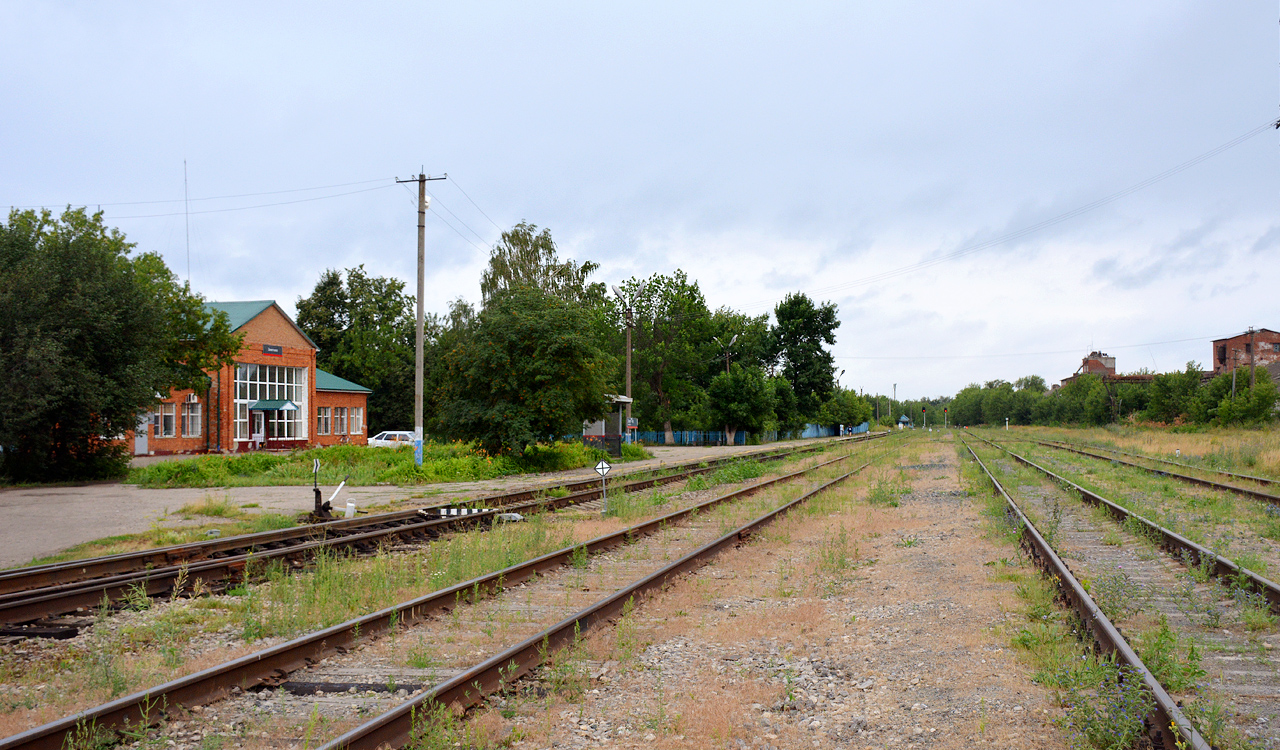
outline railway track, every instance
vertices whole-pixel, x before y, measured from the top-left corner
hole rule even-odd
[[[1267,486],[1275,486],[1280,485],[1280,480],[1237,473],[1160,458],[1144,454],[1125,451],[1117,449],[1085,444],[1076,444],[1065,441],[1049,441],[1071,447],[1088,448],[1149,461],[1218,475],[1241,481],[1248,481]]]
[[[1104,651],[1116,654],[1142,676],[1154,704],[1146,725],[1152,737],[1161,732],[1162,747],[1194,746],[1248,746],[1261,735],[1269,745],[1280,742],[1280,737],[1268,722],[1280,713],[1280,661],[1270,656],[1276,611],[1280,613],[1280,587],[1222,556],[994,442],[979,437],[990,446],[1049,481],[1044,484],[1023,484],[1012,491],[1022,506],[1016,511],[1024,525],[1024,544],[1045,570],[1058,577],[1060,587]],[[1198,658],[1185,661],[1203,670],[1198,684],[1188,684],[1184,671],[1177,692],[1165,689],[1124,639],[1116,623],[1106,617],[1079,579],[1091,581],[1093,590],[1108,598],[1112,614],[1132,631],[1144,626],[1138,642],[1159,661],[1169,657],[1168,642],[1196,645]],[[967,441],[968,450],[1012,508],[1018,504]],[[1178,706],[1193,705],[1199,729]],[[1110,522],[1117,522],[1133,534],[1120,535]],[[1077,498],[1103,511],[1089,513]],[[1155,646],[1161,628],[1166,648]],[[1152,547],[1164,550],[1168,556],[1151,554]]]
[[[1151,467],[1098,453],[1064,442],[1035,440],[1034,443],[1142,470],[1197,485],[1244,495],[1269,502],[1280,506],[1280,496],[1260,489],[1214,481],[1204,478]],[[1279,484],[1272,480],[1212,470],[1201,470],[1242,480],[1255,482],[1265,486],[1271,486]],[[1194,469],[1198,468],[1184,464],[1142,456],[1143,459]]]
[[[253,711],[261,702],[250,691],[261,684],[282,686],[268,701],[280,703],[289,692],[307,694],[294,705],[304,713],[317,710],[318,696],[337,695],[347,719],[324,722],[326,727],[342,732],[328,747],[400,746],[408,740],[414,723],[436,707],[470,707],[550,659],[559,659],[589,630],[624,617],[648,595],[739,543],[813,496],[855,474],[895,448],[891,448],[849,470],[850,453],[776,478],[760,481],[689,507],[269,648],[0,740],[0,750],[64,747],[67,742],[91,733],[148,725],[166,708],[181,706],[202,715],[216,713],[219,727],[237,710]],[[390,684],[372,701],[380,715],[362,723],[352,717],[350,693]],[[405,650],[425,643],[436,645],[441,661],[428,667],[406,668]],[[786,491],[787,483],[807,482],[798,498],[758,498],[758,508],[746,500],[765,490]],[[195,709],[230,696],[247,706]],[[308,667],[304,680],[295,673]]]
[[[387,544],[429,541],[456,530],[492,524],[499,513],[544,511],[593,501],[602,495],[598,480],[563,485],[570,493],[562,497],[541,497],[528,490],[484,498],[478,502],[493,510],[461,516],[425,518],[417,509],[139,552],[3,572],[0,577],[0,636],[72,638],[87,621],[82,613],[126,597],[176,595],[201,588],[226,588],[243,580],[250,565],[278,560],[298,569],[321,550],[352,550],[368,554]],[[704,474],[743,457],[738,456],[696,465],[677,466],[681,471],[629,481],[624,474],[613,481],[612,492],[634,492]],[[776,460],[821,450],[830,443],[788,451],[761,452],[744,457],[753,460]],[[870,435],[852,440],[875,439]]]

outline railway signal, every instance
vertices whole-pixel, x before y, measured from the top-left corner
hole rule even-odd
[[[602,459],[598,463],[594,468],[596,472],[600,475],[602,483],[602,515],[606,514],[608,505],[607,500],[607,484],[605,478],[611,469],[611,465],[607,461]]]

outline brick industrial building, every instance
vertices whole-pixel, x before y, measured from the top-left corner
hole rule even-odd
[[[1212,348],[1213,375],[1234,370],[1241,367],[1247,368],[1252,366],[1265,367],[1270,373],[1274,382],[1280,374],[1280,332],[1264,329],[1251,329],[1238,335],[1213,341]]]
[[[129,438],[135,455],[193,452],[235,452],[260,449],[291,449],[310,445],[367,444],[365,417],[369,389],[316,368],[317,347],[273,300],[209,303],[206,307],[228,314],[232,331],[243,334],[243,346],[234,363],[209,374],[211,384],[205,393],[179,389],[159,398],[154,410],[140,419],[138,430]]]

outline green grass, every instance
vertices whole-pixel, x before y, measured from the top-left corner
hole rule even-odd
[[[190,543],[207,539],[207,532],[217,529],[223,537],[289,528],[299,524],[295,517],[274,513],[250,513],[233,508],[237,512],[222,516],[212,516],[213,520],[207,521],[198,526],[166,527],[155,524],[148,530],[137,533],[112,536],[75,545],[56,554],[33,559],[28,565],[42,565]],[[209,516],[196,510],[207,506],[203,504],[186,506],[178,512],[189,517]]]
[[[334,485],[349,475],[348,485],[363,486],[383,484],[410,485],[440,482],[482,480],[523,473],[552,472],[589,466],[608,456],[604,452],[573,442],[529,446],[522,456],[490,456],[472,444],[424,442],[424,465],[415,467],[412,448],[397,449],[362,446],[336,446],[286,453],[251,453],[231,456],[213,455],[187,460],[162,462],[132,469],[126,482],[149,488],[305,485],[312,483],[312,458],[321,460],[320,482]],[[641,446],[624,445],[622,461],[641,460],[650,456]]]

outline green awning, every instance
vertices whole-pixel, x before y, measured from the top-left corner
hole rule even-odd
[[[258,400],[249,406],[249,411],[296,411],[300,408],[290,400]]]

